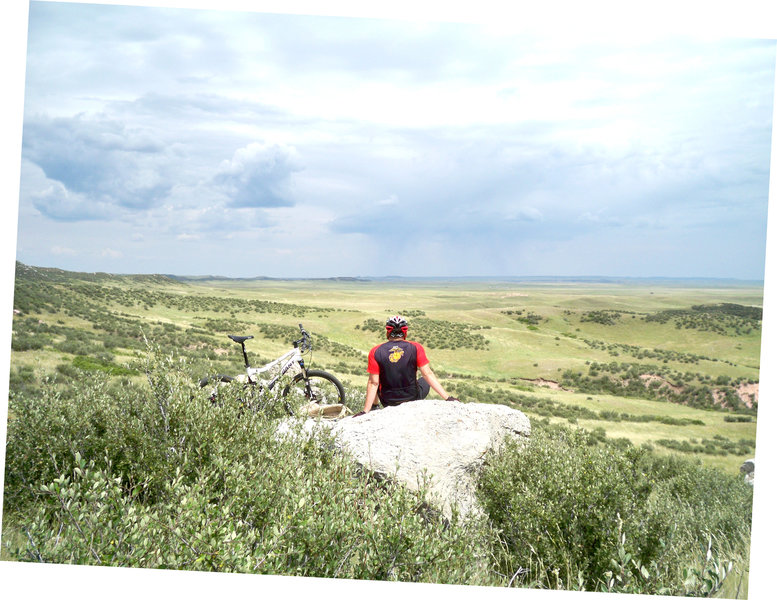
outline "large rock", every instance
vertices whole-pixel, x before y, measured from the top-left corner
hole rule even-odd
[[[412,489],[419,489],[424,479],[428,478],[428,502],[450,517],[452,505],[456,505],[462,515],[478,513],[480,509],[474,497],[475,484],[487,451],[500,445],[507,435],[526,440],[530,434],[529,419],[521,412],[502,405],[450,402],[439,400],[423,400],[374,411],[362,416],[342,419],[331,424],[338,447],[347,452],[361,465],[377,475],[391,478]]]
[[[740,472],[744,474],[744,480],[751,485],[754,485],[754,470],[755,468],[754,459],[748,459],[742,464],[740,468]]]

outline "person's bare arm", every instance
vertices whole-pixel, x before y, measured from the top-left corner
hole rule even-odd
[[[444,389],[436,377],[428,362],[426,365],[419,367],[421,373],[432,389],[443,399],[447,400],[450,396]]]
[[[364,414],[370,411],[376,401],[379,384],[379,374],[374,374],[370,373],[367,386],[366,398],[364,408]]]

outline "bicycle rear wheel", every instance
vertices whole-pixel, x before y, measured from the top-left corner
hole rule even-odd
[[[301,410],[312,402],[322,406],[345,403],[345,393],[341,382],[333,375],[327,372],[318,370],[308,370],[306,378],[304,373],[297,374],[292,381],[283,391],[283,400],[286,411],[291,415],[300,414]]]

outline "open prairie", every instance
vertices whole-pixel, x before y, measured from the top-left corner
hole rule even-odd
[[[521,409],[532,419],[571,423],[623,444],[648,445],[658,452],[678,452],[733,473],[754,454],[761,333],[762,285],[737,282],[654,280],[420,280],[400,279],[244,280],[72,273],[17,264],[10,393],[50,376],[48,385],[59,385],[97,370],[118,378],[143,379],[137,363],[145,351],[144,337],[170,353],[185,358],[194,378],[211,372],[238,374],[242,365],[239,346],[227,339],[228,334],[255,335],[246,345],[253,362],[269,361],[288,349],[300,322],[313,336],[314,348],[307,365],[334,372],[350,390],[349,397],[357,406],[366,381],[366,352],[384,338],[383,322],[390,314],[401,313],[410,321],[410,337],[424,344],[435,371],[448,389],[465,401],[500,402]]]

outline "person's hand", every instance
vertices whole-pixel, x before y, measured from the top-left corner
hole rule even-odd
[[[458,398],[453,396],[449,396],[446,400],[446,401],[450,401],[459,402],[459,400]]]
[[[366,412],[365,411],[361,411],[353,415],[353,418],[361,416],[366,414]]]

